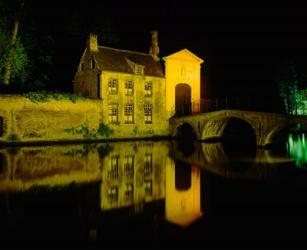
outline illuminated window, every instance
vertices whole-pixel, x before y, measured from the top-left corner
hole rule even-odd
[[[118,188],[115,186],[111,186],[108,190],[108,197],[110,202],[112,203],[117,202],[118,198]]]
[[[109,122],[112,123],[117,123],[118,121],[118,104],[109,104],[108,107],[109,105],[108,109],[109,107]]]
[[[132,200],[133,198],[133,184],[131,183],[127,183],[126,186],[125,195],[125,199],[128,200]]]
[[[96,65],[96,63],[94,59],[92,59],[91,62],[91,68],[94,69],[95,69]]]
[[[143,191],[145,191],[145,195],[152,195],[152,182],[151,180],[147,180],[144,182],[144,186],[145,190]]]
[[[114,95],[112,94],[117,94],[118,92],[118,83],[117,79],[111,79],[113,78],[109,79],[108,87],[109,89],[109,94]]]
[[[126,177],[133,177],[134,173],[134,156],[132,155],[128,155],[124,157],[124,172]]]
[[[145,123],[148,124],[152,123],[152,105],[150,104],[145,104],[144,107],[144,113]]]
[[[4,118],[0,117],[0,137],[4,136],[3,135],[3,119]]]
[[[147,153],[145,154],[144,163],[144,174],[147,175],[152,173],[152,154]]]
[[[118,165],[119,157],[118,155],[116,156],[112,156],[110,160],[110,167],[108,173],[108,178],[113,179],[118,179]]]
[[[147,82],[146,84],[145,82],[145,89],[144,87],[145,91],[145,96],[152,96],[152,83],[151,82]]]
[[[134,105],[132,104],[126,104],[124,108],[125,122],[126,123],[133,123],[134,121]]]
[[[143,75],[143,66],[137,65],[135,67],[135,73],[141,75]]]
[[[127,95],[133,95],[133,81],[129,80],[125,82],[126,94]]]

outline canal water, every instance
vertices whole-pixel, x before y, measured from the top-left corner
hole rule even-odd
[[[110,246],[131,243],[134,247],[161,246],[165,244],[191,245],[201,241],[203,246],[228,242],[261,242],[265,240],[280,242],[286,240],[300,241],[306,239],[307,213],[307,151],[306,134],[289,134],[288,138],[269,149],[250,147],[222,142],[202,143],[196,142],[192,143],[176,141],[134,141],[64,145],[54,145],[0,148],[0,242],[40,244],[47,246],[52,243],[69,242],[92,245]]]

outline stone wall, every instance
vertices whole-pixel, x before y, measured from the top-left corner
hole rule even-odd
[[[102,104],[102,100],[92,100],[88,99],[82,100],[77,100],[75,104],[69,100],[53,100],[45,102],[33,102],[25,97],[13,95],[2,96],[0,98],[0,115],[2,122],[2,134],[0,134],[0,142],[17,142],[50,141],[88,139],[96,137],[101,120]]]

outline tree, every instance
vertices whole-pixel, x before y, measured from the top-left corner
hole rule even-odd
[[[282,66],[280,70],[278,79],[279,93],[284,102],[285,110],[287,114],[296,115],[301,113],[301,110],[305,110],[306,100],[306,87],[303,85],[306,81],[305,77],[302,73],[298,73],[297,69],[297,65],[292,62],[288,62],[283,66]]]
[[[23,82],[25,81],[27,76],[28,56],[24,47],[21,41],[17,36],[19,23],[19,9],[14,16],[12,10],[3,2],[5,1],[0,1],[0,14],[2,18],[0,24],[0,81],[8,86],[11,78],[15,80],[18,79]],[[23,2],[20,2],[20,9],[23,5]],[[13,21],[8,17],[13,15]],[[11,25],[13,27],[11,32],[10,29]]]

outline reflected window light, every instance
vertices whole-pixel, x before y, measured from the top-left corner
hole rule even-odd
[[[144,182],[145,194],[146,195],[150,195],[151,197],[152,193],[152,180],[147,180]]]
[[[110,203],[112,203],[117,202],[118,198],[118,190],[117,186],[111,186],[108,190],[108,196]]]
[[[132,155],[128,155],[124,157],[124,170],[125,176],[130,178],[133,177],[134,173],[134,156]]]
[[[151,174],[152,172],[152,154],[147,153],[145,154],[144,163],[144,174],[147,175]]]
[[[132,200],[133,198],[133,184],[131,183],[127,183],[126,186],[125,195],[125,199],[128,200]]]
[[[111,179],[118,179],[118,165],[119,157],[118,155],[116,156],[112,156],[110,160],[110,167],[108,173],[108,178]]]

